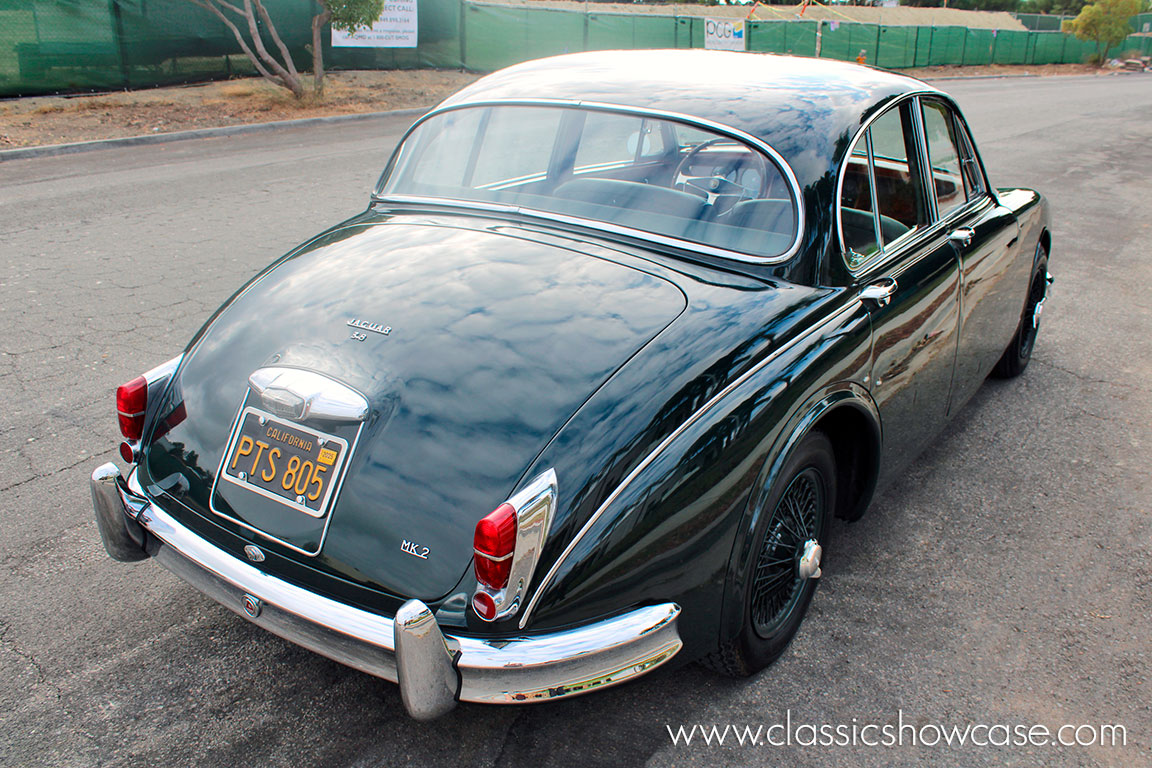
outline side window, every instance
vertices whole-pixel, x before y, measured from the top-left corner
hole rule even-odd
[[[867,147],[869,138],[866,133],[854,146],[847,162],[841,196],[841,217],[843,234],[847,251],[846,258],[849,268],[856,269],[881,247],[878,241]]]
[[[985,195],[987,190],[985,186],[984,177],[974,150],[971,138],[963,124],[959,119],[955,119],[954,123],[959,141],[961,170],[968,200],[973,200]]]
[[[870,129],[873,153],[873,174],[883,242],[888,243],[910,230],[927,223],[927,207],[918,167],[909,105],[905,104],[896,109],[892,109],[877,119]]]
[[[849,268],[855,270],[871,259],[872,255],[908,232],[928,223],[927,203],[914,136],[911,107],[906,103],[883,114],[858,138],[846,161],[841,197],[841,229],[846,250],[845,261]]]
[[[927,145],[931,176],[935,187],[939,218],[945,218],[953,211],[964,205],[968,198],[966,186],[962,179],[960,153],[950,110],[944,104],[934,101],[924,101],[923,106],[924,129]]]

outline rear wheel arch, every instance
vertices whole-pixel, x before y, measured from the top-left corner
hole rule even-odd
[[[1041,233],[1039,237],[1039,244],[1043,247],[1045,254],[1051,254],[1051,237],[1050,232],[1046,227]],[[1036,258],[1039,258],[1038,254]]]
[[[733,599],[742,594],[752,562],[755,533],[764,515],[773,511],[765,509],[765,502],[791,454],[811,432],[818,431],[824,434],[832,444],[836,462],[836,483],[844,490],[837,494],[835,516],[851,521],[859,518],[867,508],[877,481],[880,457],[881,435],[879,413],[867,390],[854,382],[841,382],[824,388],[794,412],[759,473],[735,538],[725,581],[719,638],[722,645],[741,629],[744,600]]]
[[[837,486],[839,490],[835,512],[835,517],[851,522],[860,519],[870,503],[879,472],[881,443],[878,418],[862,404],[854,401],[844,401],[825,412],[813,425],[811,429],[823,432],[832,443],[836,458]]]

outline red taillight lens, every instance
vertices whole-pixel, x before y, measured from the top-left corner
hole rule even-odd
[[[116,399],[120,430],[123,436],[129,440],[138,441],[142,435],[147,404],[148,385],[144,376],[140,376],[121,386],[117,390]]]
[[[475,531],[474,541],[476,578],[481,584],[494,589],[501,589],[506,586],[509,578],[515,544],[517,522],[515,508],[506,502],[478,522]]]

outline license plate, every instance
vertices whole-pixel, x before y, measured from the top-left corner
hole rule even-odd
[[[227,452],[223,468],[224,479],[262,495],[282,502],[310,516],[319,518],[324,516],[348,451],[348,443],[341,438],[279,419],[255,408],[248,407],[242,412]]]

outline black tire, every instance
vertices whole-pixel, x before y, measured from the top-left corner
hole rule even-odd
[[[734,677],[747,677],[765,668],[782,655],[796,634],[810,604],[818,582],[817,578],[801,579],[798,568],[799,558],[809,537],[819,543],[824,539],[836,502],[835,463],[833,445],[822,432],[814,431],[805,436],[786,461],[764,504],[765,513],[757,527],[745,584],[738,585],[727,598],[742,606],[741,628],[735,636],[723,642],[715,652],[702,659],[701,663],[717,672]]]
[[[1015,334],[991,373],[992,378],[1012,378],[1020,375],[1028,367],[1038,334],[1040,318],[1035,313],[1037,305],[1045,298],[1047,291],[1047,254],[1043,245],[1038,245],[1036,264],[1020,321]]]

